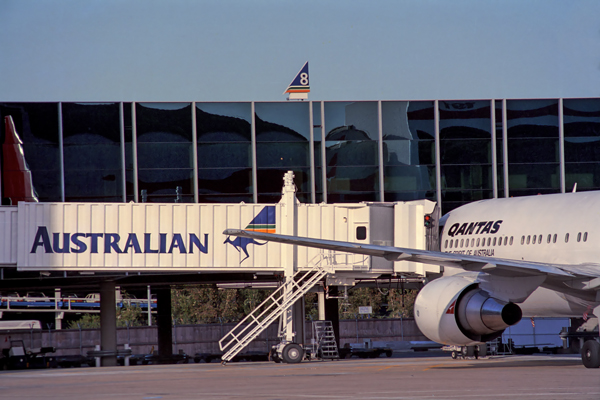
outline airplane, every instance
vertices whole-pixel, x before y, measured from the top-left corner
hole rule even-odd
[[[447,345],[470,346],[481,344],[499,337],[506,328],[519,322],[522,317],[586,317],[591,313],[600,318],[600,248],[597,244],[600,237],[600,191],[490,199],[475,202],[456,208],[440,219],[443,229],[440,239],[441,251],[434,251],[347,242],[229,229],[223,234],[268,241],[381,257],[391,261],[411,261],[443,266],[443,276],[428,282],[419,293],[415,301],[414,311],[416,323],[424,335],[433,341]],[[586,368],[600,368],[600,337],[584,342],[581,350],[582,362]]]

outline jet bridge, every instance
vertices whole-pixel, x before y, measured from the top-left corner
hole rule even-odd
[[[429,274],[440,274],[440,267],[411,262],[394,262],[374,257],[299,247],[224,235],[224,229],[241,229],[308,237],[421,249],[436,249],[438,209],[434,203],[428,200],[388,203],[367,202],[355,204],[301,204],[296,197],[292,171],[285,175],[281,201],[275,204],[194,204],[112,203],[20,203],[16,206],[0,206],[0,264],[22,271],[95,273],[114,272],[147,274],[210,273],[245,273],[283,276],[286,288],[296,274],[303,273],[310,285],[300,285],[291,292],[284,289],[283,298],[300,297],[322,281],[325,286],[353,286],[357,280],[377,278],[381,276],[423,279]],[[289,301],[285,300],[277,310],[283,317],[282,336],[287,343],[295,341]],[[326,266],[314,272],[315,259],[326,260]]]
[[[286,175],[282,198],[278,204],[193,204],[113,203],[20,203],[16,206],[0,206],[0,265],[16,266],[19,271],[138,272],[180,273],[184,272],[218,273],[237,272],[262,273],[291,273],[304,268],[322,250],[259,242],[252,239],[229,237],[223,234],[224,229],[242,229],[326,239],[424,249],[434,246],[428,239],[429,228],[424,225],[424,216],[436,212],[435,203],[427,200],[389,203],[327,204],[301,204],[296,198],[292,172]],[[351,285],[353,280],[385,274],[412,276],[425,276],[429,273],[439,273],[439,267],[409,262],[394,262],[368,256],[334,253],[332,263],[333,273],[327,276],[330,284]]]

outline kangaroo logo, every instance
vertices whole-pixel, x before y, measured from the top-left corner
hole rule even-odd
[[[275,233],[276,229],[275,216],[275,206],[265,206],[246,227],[245,230],[252,231],[270,233]],[[227,237],[223,244],[230,243],[238,252],[242,252],[246,255],[240,262],[240,264],[248,258],[249,258],[248,245],[253,244],[261,246],[267,243],[260,243],[251,238],[236,237],[233,241],[230,237]]]

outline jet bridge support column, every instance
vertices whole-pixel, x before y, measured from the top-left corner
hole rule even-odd
[[[323,287],[318,287],[317,291],[318,301],[318,320],[322,320],[320,321],[326,320],[325,315],[325,295]]]
[[[164,360],[172,356],[173,352],[172,347],[172,325],[171,302],[171,290],[170,287],[156,289],[157,299],[157,315],[158,337],[158,354],[160,360]]]
[[[105,281],[100,283],[100,312],[101,334],[101,350],[104,352],[110,352],[114,353],[114,356],[103,356],[101,359],[101,366],[117,366],[117,359],[116,355],[117,351],[116,314],[116,306],[115,283],[114,281]]]
[[[338,346],[340,346],[339,321],[338,294],[338,286],[330,286],[328,289],[328,296],[332,297],[334,298],[326,298],[325,303],[325,320],[331,321],[334,333]]]
[[[281,207],[281,233],[289,235],[297,235],[297,205],[298,201],[295,195],[296,189],[293,179],[294,175],[292,171],[288,171],[284,176],[284,184],[282,192]],[[286,281],[293,278],[297,269],[297,246],[284,245],[282,248],[282,265],[284,268],[284,277]],[[285,342],[289,343],[293,342],[300,343],[296,337],[294,330],[294,319],[296,319],[296,328],[301,325],[294,316],[299,314],[293,311],[294,307],[290,307],[282,316],[281,332]],[[289,295],[285,294],[286,298]]]

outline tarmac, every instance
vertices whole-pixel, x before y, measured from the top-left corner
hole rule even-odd
[[[600,399],[600,369],[585,369],[578,355],[494,356],[482,359],[451,359],[449,354],[437,350],[419,353],[408,352],[396,353],[390,358],[304,361],[298,364],[278,364],[271,362],[250,362],[230,363],[224,366],[219,363],[202,363],[95,368],[91,367],[60,369],[5,371],[0,372],[0,399],[7,399],[149,399],[308,399],[312,400],[361,399],[385,400],[398,399]]]

